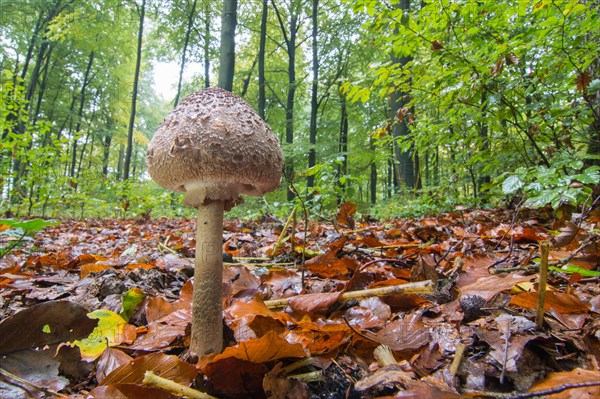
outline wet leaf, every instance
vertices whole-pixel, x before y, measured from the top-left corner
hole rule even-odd
[[[107,375],[101,385],[107,386],[119,384],[141,384],[143,380],[146,371],[153,371],[155,374],[183,385],[189,386],[197,375],[196,369],[193,365],[181,360],[176,355],[168,355],[161,353],[154,353],[145,355],[123,364]]]

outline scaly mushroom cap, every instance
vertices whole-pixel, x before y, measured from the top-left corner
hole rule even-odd
[[[283,162],[282,152],[278,140],[268,125],[264,122],[247,102],[235,94],[219,88],[206,88],[187,96],[173,111],[169,113],[157,130],[150,143],[147,155],[147,165],[150,175],[155,182],[168,189],[176,191],[187,192],[184,202],[188,205],[197,207],[209,200],[224,200],[226,210],[238,203],[240,194],[258,196],[275,189],[279,184]]]

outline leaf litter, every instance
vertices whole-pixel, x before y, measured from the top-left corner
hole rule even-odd
[[[64,220],[59,225],[49,224],[32,239],[0,259],[0,397],[147,398],[177,398],[190,386],[199,394],[222,398],[316,398],[487,397],[524,398],[545,395],[552,398],[600,397],[600,308],[598,226],[600,217],[591,212],[573,221],[557,221],[545,210],[465,210],[436,217],[379,221],[356,217],[355,204],[344,203],[332,222],[292,223],[268,217],[254,221],[226,220],[223,249],[225,268],[223,276],[225,339],[225,351],[190,364],[187,355],[190,337],[195,231],[194,220],[155,219],[125,220]],[[536,326],[540,242],[552,242],[543,329]],[[171,381],[181,389],[173,394],[148,383],[146,371]]]

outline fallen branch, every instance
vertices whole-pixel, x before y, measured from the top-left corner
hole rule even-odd
[[[52,390],[38,385],[13,374],[6,370],[0,367],[0,373],[9,379],[18,382],[19,384],[26,385],[40,392],[42,392],[46,395],[52,397],[62,398],[67,399],[69,396],[61,394]]]
[[[197,390],[190,388],[186,386],[164,378],[156,375],[153,371],[146,371],[144,375],[143,383],[149,386],[159,388],[170,392],[178,396],[183,396],[194,399],[217,399],[217,398]]]
[[[348,301],[354,299],[363,299],[373,297],[378,297],[396,294],[434,294],[434,286],[432,280],[420,281],[422,282],[410,283],[401,285],[381,287],[356,291],[351,291],[342,293],[337,301]],[[306,296],[306,294],[292,297],[268,300],[264,301],[265,305],[270,308],[280,308],[289,305],[290,300],[293,298],[300,298]]]
[[[588,387],[596,386],[600,386],[600,382],[583,382],[585,383],[564,384],[553,388],[542,390],[530,392],[520,393],[516,392],[512,393],[502,393],[494,392],[492,397],[499,399],[524,399],[544,397],[554,394],[562,392],[569,389],[583,388]],[[473,391],[467,391],[464,393],[472,393],[481,395],[481,392]]]

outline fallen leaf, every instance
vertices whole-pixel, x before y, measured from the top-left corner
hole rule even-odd
[[[222,353],[215,356],[211,362],[215,362],[219,360],[231,357],[256,363],[262,363],[287,358],[301,358],[307,355],[301,344],[292,344],[279,336],[272,332],[269,332],[261,337],[242,342],[232,347],[227,347]]]
[[[544,380],[533,385],[528,391],[533,393],[546,390],[552,390],[561,387],[567,387],[582,383],[598,383],[600,380],[600,372],[597,370],[588,370],[577,368],[570,371],[564,372],[551,372]],[[600,397],[600,384],[592,386],[576,388],[569,388],[553,394],[544,394],[544,398],[555,399],[596,399]]]
[[[141,384],[143,380],[146,371],[153,371],[155,374],[183,385],[189,386],[194,380],[197,374],[196,368],[192,365],[180,359],[174,355],[168,355],[156,352],[139,357],[120,366],[107,375],[101,385],[108,386],[118,384]]]
[[[337,222],[341,225],[353,229],[355,224],[352,216],[356,213],[356,205],[351,202],[345,202],[340,205],[336,218]]]
[[[576,295],[551,291],[547,291],[544,303],[545,310],[553,309],[560,313],[566,313],[564,314],[586,312],[590,309],[588,304],[583,303]],[[538,292],[525,292],[511,296],[510,304],[524,308],[537,308],[538,298]]]

